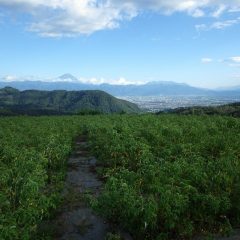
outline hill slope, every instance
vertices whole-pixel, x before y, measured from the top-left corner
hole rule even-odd
[[[19,91],[16,89],[10,87],[6,87],[0,90],[0,113],[5,115],[18,114],[40,115],[43,114],[70,114],[77,113],[83,111],[95,111],[105,113],[116,113],[118,112],[135,113],[140,111],[138,107],[134,104],[127,101],[121,100],[114,97],[102,91],[95,91],[91,90],[87,91],[66,91],[62,90],[58,91],[41,91],[35,90]]]
[[[218,115],[227,116],[240,117],[240,102],[238,102],[234,103],[225,105],[217,106],[201,107],[197,106],[195,107],[179,108],[167,111],[167,112],[172,113],[187,115]],[[164,112],[162,112],[157,113],[160,114]]]

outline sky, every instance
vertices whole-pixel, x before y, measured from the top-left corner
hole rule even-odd
[[[117,84],[142,83],[153,81],[172,81],[207,88],[213,88],[240,85],[240,0],[85,0],[0,0],[0,79],[5,81],[22,80],[39,80],[52,81],[62,74],[70,73],[83,82],[100,83],[104,82]]]

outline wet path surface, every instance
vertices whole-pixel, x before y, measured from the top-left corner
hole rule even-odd
[[[225,237],[208,237],[210,238],[204,237],[199,237],[192,239],[195,240],[205,240],[209,239],[216,240],[240,240],[240,229],[236,229],[234,230],[233,230],[231,234],[229,235],[231,236]]]
[[[75,149],[68,161],[68,165],[67,176],[64,191],[64,198],[65,200],[60,212],[55,221],[56,233],[55,239],[66,240],[102,240],[106,239],[106,236],[110,226],[100,217],[96,215],[88,205],[84,196],[87,192],[97,196],[101,190],[102,182],[98,179],[95,171],[96,163],[96,159],[90,155],[88,148],[89,148],[87,141],[86,136],[81,136],[76,141]]]
[[[89,193],[94,196],[98,196],[101,191],[103,183],[98,178],[95,170],[96,166],[96,158],[90,155],[89,146],[86,136],[81,136],[76,139],[75,148],[68,160],[67,176],[63,193],[64,202],[59,210],[55,219],[49,222],[49,227],[53,229],[54,240],[106,240],[107,234],[112,231],[117,232],[123,240],[133,240],[129,234],[122,231],[117,227],[109,224],[101,217],[96,215],[88,204],[85,195]],[[240,240],[240,229],[233,231],[232,237],[214,237],[210,239],[221,240]],[[194,238],[194,240],[204,240],[207,238],[199,237]]]

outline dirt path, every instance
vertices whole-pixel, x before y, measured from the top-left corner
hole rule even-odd
[[[95,172],[96,160],[93,156],[90,156],[86,136],[82,136],[77,139],[75,149],[68,161],[68,166],[66,184],[64,190],[64,197],[65,201],[60,213],[55,222],[56,228],[57,226],[55,239],[66,240],[104,240],[109,229],[109,225],[101,217],[97,216],[87,204],[84,195],[86,192],[90,192],[95,195],[98,195],[101,189],[102,183],[97,177]]]
[[[240,229],[235,229],[237,230],[233,230],[233,231],[229,237],[210,237],[212,238],[208,237],[210,238],[204,237],[197,237],[192,240],[204,240],[208,239],[219,240],[240,240]]]
[[[96,196],[101,192],[102,182],[99,180],[95,171],[96,165],[96,161],[95,157],[91,156],[89,151],[89,147],[86,136],[81,136],[76,139],[75,149],[70,157],[69,156],[68,163],[67,176],[63,193],[64,202],[58,211],[56,219],[48,222],[49,226],[43,228],[52,229],[53,235],[55,240],[105,240],[108,233],[113,231],[118,233],[123,240],[132,240],[132,237],[128,234],[110,225],[102,218],[96,215],[91,208],[86,202],[86,198],[85,197],[86,193],[90,193]],[[217,237],[212,239],[221,240],[240,240],[240,228],[233,233],[231,237]],[[201,237],[196,237],[195,240],[201,240],[206,239]]]
[[[236,229],[238,230],[234,230],[230,237],[221,237],[215,239],[217,240],[240,240],[240,229]]]

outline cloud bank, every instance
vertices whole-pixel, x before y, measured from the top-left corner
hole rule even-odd
[[[235,67],[240,67],[240,56],[235,56],[231,57],[225,60],[225,62],[226,62],[230,65],[228,66]]]
[[[218,60],[211,58],[207,57],[201,58],[201,62],[204,64],[212,63],[213,62],[224,63],[231,67],[240,67],[240,56],[231,56],[233,57],[229,57],[225,59],[218,59]]]
[[[240,0],[173,0],[169,1],[163,0],[0,0],[0,10],[8,15],[15,15],[14,16],[23,14],[27,16],[26,18],[27,29],[42,36],[49,37],[60,37],[64,36],[69,37],[79,35],[87,35],[101,30],[118,28],[123,21],[128,21],[139,15],[142,11],[153,11],[162,14],[172,14],[176,12],[183,12],[193,17],[202,17],[207,15],[216,18],[227,12],[236,12],[240,11]],[[222,28],[221,24],[215,27],[218,28]],[[228,25],[232,23],[224,23]]]
[[[11,82],[16,81],[20,82],[29,81],[33,81],[52,82],[66,82],[79,83],[92,84],[96,85],[108,83],[108,84],[121,85],[128,85],[130,84],[139,85],[147,83],[147,81],[132,81],[123,77],[121,77],[113,79],[109,79],[101,77],[100,78],[94,77],[87,78],[85,77],[77,77],[70,75],[72,74],[67,74],[71,77],[67,78],[57,77],[52,77],[32,76],[22,76],[10,75],[0,76],[0,81],[7,82]]]

